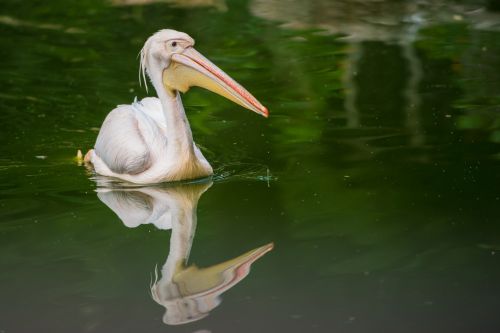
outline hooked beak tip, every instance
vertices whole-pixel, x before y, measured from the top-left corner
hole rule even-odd
[[[268,110],[264,105],[261,110],[262,111],[262,115],[266,118],[270,117],[269,116],[269,112]]]

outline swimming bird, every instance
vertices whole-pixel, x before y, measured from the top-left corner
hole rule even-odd
[[[85,156],[85,162],[91,164],[97,174],[119,178],[132,183],[146,184],[206,177],[213,174],[213,169],[194,142],[189,123],[179,93],[183,93],[193,86],[203,87],[265,117],[269,116],[268,111],[255,97],[218,67],[194,49],[194,41],[188,34],[170,29],[163,29],[148,38],[140,53],[140,62],[139,77],[146,83],[146,73],[156,91],[158,98],[148,97],[128,105],[119,105],[108,114],[101,127],[94,147]]]

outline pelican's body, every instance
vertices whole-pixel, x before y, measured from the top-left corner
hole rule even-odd
[[[115,177],[131,182],[143,184],[192,179],[210,176],[214,171],[194,142],[179,92],[185,92],[192,86],[199,86],[213,91],[249,109],[267,117],[267,109],[263,106],[247,91],[211,62],[193,49],[194,41],[187,34],[172,30],[162,30],[149,38],[141,52],[141,66],[143,78],[146,71],[158,95],[158,98],[147,98],[129,105],[120,105],[108,114],[100,130],[94,149],[90,150],[85,157],[85,161],[91,163],[98,174]]]
[[[177,125],[168,127],[159,98],[149,97],[133,104],[119,106],[109,113],[102,126],[97,139],[94,150],[90,152],[90,158],[95,170],[98,174],[120,178],[131,182],[143,184],[199,178],[209,176],[213,173],[212,168],[193,141],[189,125],[182,108],[181,112],[173,108],[168,111],[170,115],[176,111],[178,119],[171,117]],[[177,104],[179,109],[183,107],[179,94],[170,103]]]

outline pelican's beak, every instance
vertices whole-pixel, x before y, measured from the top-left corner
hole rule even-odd
[[[188,47],[182,53],[174,54],[171,62],[168,68],[163,71],[163,82],[166,87],[185,92],[192,86],[197,86],[202,87],[223,96],[236,103],[265,117],[268,117],[268,110],[255,97],[218,67],[202,55],[192,47]]]

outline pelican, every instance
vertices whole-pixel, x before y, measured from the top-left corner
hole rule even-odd
[[[180,92],[185,93],[192,86],[203,87],[265,117],[269,116],[268,111],[256,98],[219,68],[194,49],[194,40],[185,33],[164,28],[148,38],[140,53],[139,80],[146,84],[146,72],[159,98],[148,97],[128,105],[119,105],[109,113],[103,123],[94,146],[85,156],[84,161],[92,166],[97,174],[119,178],[132,183],[147,184],[207,177],[213,174],[213,169],[194,142],[192,134],[180,96]]]

